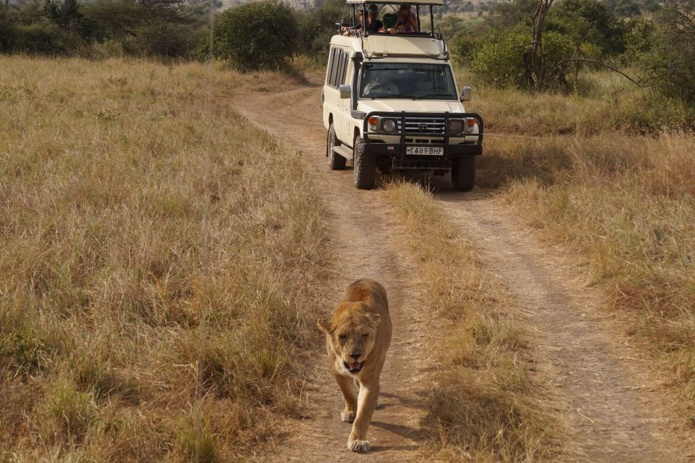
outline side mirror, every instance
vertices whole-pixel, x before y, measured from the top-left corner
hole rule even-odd
[[[342,84],[339,86],[340,98],[343,99],[349,99],[351,95],[351,88],[349,84]]]
[[[460,96],[461,101],[471,101],[472,97],[472,88],[469,86],[463,86],[462,90],[461,97]]]

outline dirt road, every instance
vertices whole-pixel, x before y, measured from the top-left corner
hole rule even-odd
[[[645,362],[630,349],[615,320],[600,312],[600,294],[582,284],[582,274],[561,249],[538,241],[508,208],[494,199],[492,192],[453,193],[445,182],[435,197],[449,218],[474,245],[486,269],[504,282],[532,331],[534,339],[534,361],[555,388],[548,397],[571,437],[565,449],[570,461],[595,462],[695,462],[694,438],[676,424],[661,396],[663,387]],[[296,426],[274,461],[332,462],[341,461],[397,462],[416,461],[424,435],[420,426],[426,412],[424,397],[429,385],[427,381],[426,321],[418,310],[418,287],[413,276],[418,269],[400,245],[404,232],[379,190],[361,192],[353,187],[353,171],[329,171],[325,154],[325,129],[321,123],[320,76],[313,76],[308,84],[280,94],[256,94],[237,102],[239,111],[301,153],[319,188],[325,192],[333,234],[330,245],[335,249],[337,277],[333,283],[336,303],[346,285],[358,278],[375,278],[388,290],[395,334],[382,380],[382,395],[369,432],[373,450],[368,456],[349,453],[344,449],[351,426],[339,420],[341,404],[338,388],[328,372],[324,352],[317,353],[315,381],[307,385],[304,395],[310,417]]]

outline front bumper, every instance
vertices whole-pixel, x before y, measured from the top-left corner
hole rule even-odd
[[[482,155],[483,127],[483,121],[481,116],[475,113],[417,113],[371,112],[366,115],[363,122],[363,136],[360,148],[363,152],[376,154],[379,165],[392,169],[415,170],[449,170],[454,160],[463,155]],[[450,136],[447,130],[437,133],[427,129],[427,124],[421,124],[424,130],[413,130],[413,124],[407,125],[406,121],[419,120],[433,120],[443,124],[444,128],[448,127],[449,119],[463,119],[470,118],[476,120],[478,132],[455,136]],[[380,132],[369,132],[368,121],[371,116],[397,119],[399,123],[396,133],[385,134]],[[442,148],[442,155],[415,155],[406,153],[407,148],[417,146],[436,148]]]

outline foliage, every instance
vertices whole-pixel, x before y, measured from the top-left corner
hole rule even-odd
[[[640,16],[641,12],[639,5],[633,0],[619,0],[614,10],[615,15],[619,17],[625,17],[627,18],[632,17],[636,17]]]
[[[26,2],[10,9],[0,5],[0,53],[25,53],[34,55],[65,56],[80,55],[91,56],[95,46],[107,42],[118,44],[121,53],[137,56],[172,57],[192,57],[201,33],[205,31],[201,7],[187,6],[180,0],[99,0],[82,4],[75,1],[69,5],[56,0],[47,0],[43,3]]]
[[[599,0],[564,0],[551,10],[549,17],[548,31],[554,30],[570,36],[577,45],[588,43],[598,47],[604,56],[620,54],[624,49],[623,37],[625,29],[612,12],[608,10],[605,3]]]
[[[471,63],[472,70],[481,75],[486,81],[499,86],[512,86],[523,88],[527,85],[527,78],[525,66],[525,55],[528,49],[527,47],[531,40],[530,33],[520,26],[513,29],[492,32],[480,47]],[[568,36],[555,32],[547,32],[544,37],[544,48],[547,55],[547,65],[549,70],[555,69],[555,65],[572,54],[573,46]],[[566,70],[558,68],[552,78],[551,84],[564,83]]]
[[[501,86],[523,86],[525,81],[524,74],[523,57],[524,45],[530,41],[530,34],[517,28],[506,31],[495,31],[490,33],[471,63],[472,70],[479,74],[487,81],[494,85]]]
[[[681,100],[695,108],[695,0],[668,0],[663,9],[658,13],[655,23],[655,29],[651,39],[651,46],[646,52],[642,53],[639,61],[642,69],[646,71],[654,87],[667,96]]]
[[[328,0],[321,3],[315,8],[304,12],[298,15],[299,36],[298,41],[302,53],[314,58],[317,62],[325,63],[327,59],[328,46],[331,36],[336,33],[336,23],[347,17],[347,12],[344,0]]]
[[[515,0],[508,3],[504,2],[494,4],[491,17],[487,20],[490,25],[495,28],[512,28],[521,23],[530,25],[529,19],[534,13],[537,6],[537,0]]]
[[[279,69],[297,52],[298,23],[290,8],[282,3],[270,0],[266,0],[258,3],[249,3],[226,11],[219,16],[215,23],[215,37],[214,50],[216,57],[230,61],[233,66],[244,71],[264,69]]]

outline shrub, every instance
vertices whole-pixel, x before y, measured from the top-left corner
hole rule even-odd
[[[327,60],[328,46],[330,39],[337,31],[336,23],[347,16],[347,12],[344,6],[344,3],[339,0],[329,0],[322,3],[315,8],[301,14],[298,16],[299,37],[298,41],[302,53],[315,59],[322,64]]]
[[[146,56],[151,56],[167,58],[184,57],[191,56],[195,50],[198,43],[196,34],[191,28],[185,25],[166,22],[155,22],[154,24],[142,27],[138,32],[136,42],[140,53]]]
[[[266,0],[256,3],[248,3],[239,7],[226,11],[217,18],[215,25],[215,39],[214,50],[216,57],[230,61],[233,66],[243,71],[247,71],[263,69],[273,70],[282,67],[295,53],[297,49],[298,27],[297,20],[288,6],[271,0]]]
[[[530,34],[522,31],[517,28],[504,31],[492,31],[471,62],[472,70],[478,73],[490,83],[499,86],[523,86],[525,82],[524,53],[524,45],[530,42]]]
[[[604,2],[597,0],[564,0],[555,7],[550,10],[548,27],[547,31],[555,31],[570,36],[576,44],[589,43],[599,47],[605,55],[614,55],[624,51],[624,38],[625,28],[608,9]]]
[[[642,55],[641,66],[648,74],[655,88],[666,96],[678,99],[695,109],[695,24],[692,19],[695,14],[695,7],[691,0],[669,0],[664,9],[659,12],[656,29],[653,38],[651,49]]]
[[[493,84],[499,86],[512,86],[523,88],[527,85],[527,76],[525,66],[525,54],[531,41],[530,33],[519,26],[513,29],[493,32],[489,36],[471,62],[472,69]],[[571,39],[566,35],[555,32],[546,32],[543,37],[544,51],[547,55],[547,66],[548,74],[545,78],[552,79],[547,82],[551,86],[564,83],[568,67],[556,67],[557,63],[572,56],[574,49]]]

